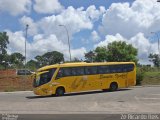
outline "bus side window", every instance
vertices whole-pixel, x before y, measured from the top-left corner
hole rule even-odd
[[[84,67],[78,67],[76,68],[77,74],[78,76],[83,75],[84,75]]]
[[[63,72],[62,68],[60,68],[57,74],[56,79],[58,79],[62,77],[63,77]]]
[[[116,69],[114,65],[110,65],[109,67],[110,71],[110,73],[115,73],[116,71]]]
[[[128,72],[133,71],[134,67],[134,65],[132,64],[128,64],[127,66],[127,70]]]
[[[123,72],[128,72],[127,67],[127,65],[123,65]]]
[[[72,72],[71,70],[72,74],[72,76],[76,76],[77,74],[77,68],[72,68]]]
[[[63,75],[64,77],[68,76],[72,76],[72,70],[71,72],[72,68],[68,68],[70,67],[66,68],[63,68]]]
[[[104,74],[104,66],[98,66],[98,73],[100,74]]]
[[[98,66],[98,70],[99,74],[106,74],[110,72],[109,67],[110,66]]]
[[[128,72],[133,71],[134,67],[134,65],[132,64],[127,64],[123,65],[123,72]]]
[[[85,67],[85,74],[90,75],[97,74],[97,66],[88,66],[90,67]]]

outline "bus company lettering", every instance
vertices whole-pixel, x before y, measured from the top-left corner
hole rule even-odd
[[[100,77],[100,79],[109,78],[113,78],[113,75],[105,75],[101,74]]]
[[[127,73],[122,73],[124,74],[115,74],[116,79],[122,78],[125,79],[127,78]]]

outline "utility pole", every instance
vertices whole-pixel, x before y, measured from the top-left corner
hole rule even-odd
[[[69,35],[67,27],[64,25],[60,25],[58,26],[64,27],[67,33],[68,40],[69,52],[70,60],[71,62],[71,57],[70,44]]]
[[[26,51],[27,53],[26,47],[27,39],[28,29],[29,25],[27,23],[25,31],[25,62],[24,66],[25,74],[25,78],[23,83],[24,85],[24,90],[27,88],[25,87],[27,82],[25,81],[27,81],[26,76],[26,64],[27,58]]]
[[[26,43],[27,39],[28,29],[29,25],[27,23],[26,28],[25,41],[25,66],[24,64],[25,70],[25,77],[26,75],[26,56],[27,58],[26,53]]]

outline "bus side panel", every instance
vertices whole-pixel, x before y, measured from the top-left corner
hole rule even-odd
[[[101,84],[101,86],[102,84],[101,89],[106,89],[110,88],[110,84],[113,82],[116,82],[117,83],[119,88],[123,88],[126,87],[127,75],[127,73],[117,73],[113,74],[106,74],[100,75]]]
[[[127,80],[128,86],[132,86],[136,85],[136,71],[135,70],[133,71],[128,73],[128,79]]]
[[[100,82],[101,84],[99,77],[99,75],[97,74],[95,75],[86,75],[87,77],[87,81],[86,79],[87,83],[85,88],[85,92],[87,90],[95,90],[100,89]]]

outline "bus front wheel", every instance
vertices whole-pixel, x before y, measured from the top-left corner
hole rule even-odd
[[[65,89],[62,87],[58,87],[60,88],[57,88],[56,92],[56,96],[63,96],[65,92]]]
[[[115,82],[114,82],[110,84],[110,86],[109,90],[112,91],[116,91],[118,88],[118,84]]]

